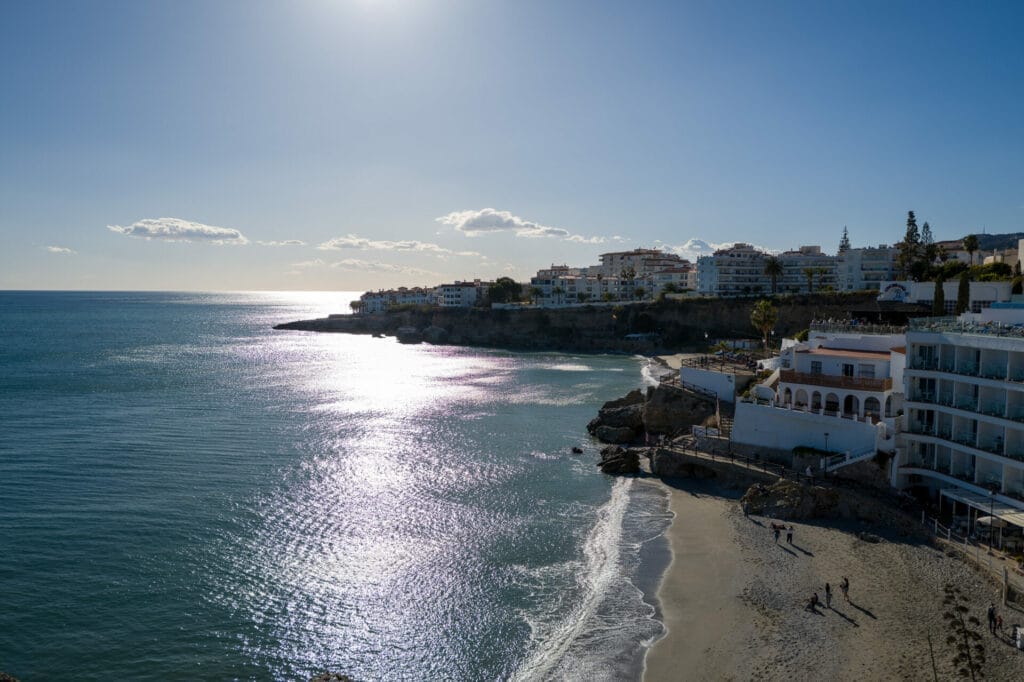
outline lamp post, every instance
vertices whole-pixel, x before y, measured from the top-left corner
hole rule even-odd
[[[825,431],[824,435],[826,456],[829,451],[828,449],[828,445],[829,433]]]
[[[989,536],[988,540],[989,548],[988,552],[989,558],[989,569],[991,570],[992,565],[993,547],[993,531],[994,527],[993,523],[994,519],[994,501],[995,489],[990,489],[990,504],[989,529]]]

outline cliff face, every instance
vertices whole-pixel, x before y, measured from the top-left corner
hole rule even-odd
[[[527,350],[558,350],[578,352],[605,352],[620,351],[646,354],[677,351],[681,348],[704,346],[706,333],[711,337],[753,337],[757,335],[750,323],[750,311],[756,299],[695,299],[689,300],[559,309],[492,310],[488,309],[441,309],[407,310],[377,315],[345,316],[280,324],[274,328],[327,332],[394,335],[400,327],[412,327],[422,332],[429,329],[429,339],[441,343]],[[808,327],[812,318],[847,318],[848,311],[874,301],[875,293],[794,296],[776,299],[780,317],[776,327],[778,335],[791,335]],[[651,334],[652,338],[626,339],[628,334]]]

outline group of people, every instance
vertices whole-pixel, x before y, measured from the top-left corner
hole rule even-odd
[[[846,602],[850,604],[849,591],[849,579],[844,575],[839,585],[840,589]],[[832,596],[832,588],[830,584],[826,582],[824,587],[825,599],[825,604],[826,608],[831,608]],[[813,592],[808,604],[807,609],[811,611],[815,611],[820,603],[818,592]]]
[[[787,528],[785,524],[777,524],[772,522],[770,527],[773,533],[776,545],[779,541],[781,533],[784,529],[786,532],[786,539],[789,544],[793,544],[793,539],[794,529],[792,525]]]

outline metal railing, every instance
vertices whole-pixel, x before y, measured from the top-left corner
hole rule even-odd
[[[892,389],[892,381],[891,377],[880,379],[861,377],[836,376],[801,372],[789,369],[782,369],[780,373],[780,382],[787,383],[803,384],[833,388],[842,388],[852,390],[875,391],[883,391]]]

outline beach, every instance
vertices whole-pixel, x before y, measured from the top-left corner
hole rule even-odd
[[[1018,680],[1024,672],[1024,654],[988,632],[985,623],[988,604],[995,601],[1008,629],[1011,623],[1024,623],[1024,613],[1002,606],[998,588],[958,558],[950,557],[918,538],[852,522],[786,523],[794,527],[793,544],[787,543],[785,532],[776,545],[767,518],[743,515],[737,501],[739,492],[701,483],[686,481],[668,485],[674,517],[668,536],[673,558],[658,593],[667,633],[648,653],[644,680],[744,680],[748,679],[921,680],[949,679],[955,676],[946,639],[950,631],[943,617],[943,586],[950,582],[968,595],[971,614],[979,617],[987,661],[984,668],[987,680]],[[883,538],[876,544],[859,539],[855,533],[864,529]],[[805,607],[814,591],[823,602],[813,613]],[[825,605],[824,582],[831,582],[833,593],[831,609]],[[850,601],[845,601],[838,584],[848,576]]]

